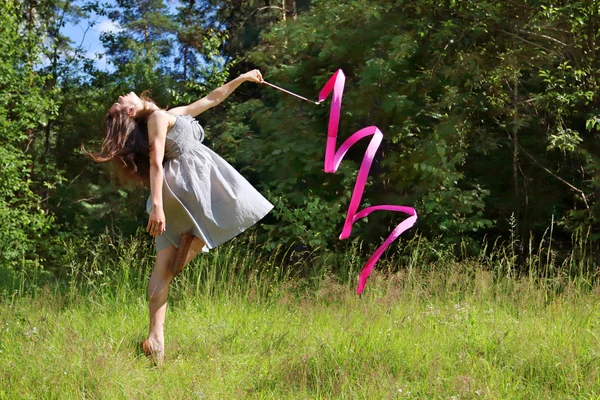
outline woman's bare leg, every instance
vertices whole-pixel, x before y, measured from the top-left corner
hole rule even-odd
[[[150,323],[148,340],[152,342],[152,347],[157,351],[164,351],[164,323],[166,311],[169,285],[173,277],[171,272],[171,268],[177,249],[171,245],[161,250],[157,253],[155,265],[148,285],[148,291],[150,318]]]
[[[186,265],[193,260],[193,259],[197,254],[197,253],[201,251],[205,244],[200,238],[196,237],[195,236],[188,251],[187,256],[185,261],[185,265]]]
[[[148,339],[141,345],[147,354],[152,353],[156,357],[156,361],[161,361],[164,353],[164,323],[166,311],[169,285],[173,277],[171,267],[176,255],[177,249],[171,245],[157,253],[155,265],[148,286],[148,291],[150,318],[150,323]],[[204,242],[200,238],[194,237],[186,258],[185,264],[188,264],[204,246]]]

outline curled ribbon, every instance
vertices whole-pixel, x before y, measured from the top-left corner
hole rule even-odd
[[[342,98],[345,82],[345,76],[341,69],[332,76],[322,89],[319,95],[319,102],[324,101],[333,90],[333,93],[328,130],[324,167],[325,173],[335,173],[347,151],[359,140],[367,136],[372,135],[371,139],[361,164],[342,231],[339,237],[340,241],[350,236],[353,223],[367,216],[372,212],[382,210],[400,212],[410,215],[409,217],[396,226],[388,237],[366,262],[360,275],[356,294],[361,294],[366,284],[367,279],[372,270],[374,265],[389,246],[396,239],[405,231],[414,225],[417,219],[417,214],[414,208],[394,205],[380,205],[368,207],[358,212],[357,211],[360,204],[374,156],[383,138],[382,132],[375,126],[366,127],[354,133],[335,151],[340,117]]]
[[[414,225],[417,219],[417,214],[414,208],[395,205],[380,205],[368,207],[362,210],[358,211],[368,176],[375,154],[379,147],[383,138],[382,132],[375,126],[366,127],[354,133],[336,150],[336,143],[338,132],[342,99],[345,82],[345,76],[341,69],[334,74],[320,91],[317,105],[325,100],[333,90],[324,164],[325,173],[335,173],[347,151],[360,139],[372,135],[371,139],[362,161],[350,202],[345,222],[339,240],[347,239],[351,233],[353,224],[358,220],[367,216],[374,211],[392,211],[406,213],[409,217],[396,226],[388,237],[366,262],[360,274],[357,289],[357,294],[361,294],[366,284],[367,279],[375,264],[387,248],[405,231]],[[273,85],[269,85],[307,101],[311,101]]]

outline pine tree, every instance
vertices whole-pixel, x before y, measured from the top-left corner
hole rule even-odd
[[[173,17],[170,13],[169,9],[163,0],[118,0],[115,8],[108,13],[109,18],[119,23],[123,31],[103,34],[102,40],[108,55],[118,69],[136,60],[140,60],[154,66],[159,66],[168,71],[173,63],[171,59],[174,25]]]

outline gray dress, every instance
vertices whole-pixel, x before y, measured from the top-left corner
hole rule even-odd
[[[182,233],[191,233],[204,241],[205,245],[202,251],[207,252],[239,234],[263,218],[274,207],[254,187],[227,162],[214,152],[201,143],[204,138],[204,130],[193,117],[176,115],[176,121],[166,137],[164,160],[164,178],[162,190],[163,204],[166,221],[166,231],[161,235],[156,237],[156,252],[170,245],[179,246],[179,239]],[[147,212],[150,213],[152,204],[150,196],[147,202]]]

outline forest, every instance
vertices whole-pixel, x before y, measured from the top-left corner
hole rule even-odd
[[[426,261],[447,253],[458,259],[485,253],[504,246],[514,260],[516,273],[528,274],[532,250],[544,247],[557,265],[568,265],[577,246],[580,265],[595,278],[600,236],[598,230],[600,147],[595,144],[600,125],[599,7],[596,1],[502,0],[334,0],[138,0],[99,1],[93,0],[4,0],[0,16],[0,221],[0,275],[4,282],[35,273],[41,284],[65,277],[67,261],[83,263],[95,254],[97,237],[104,235],[119,243],[135,237],[152,247],[152,239],[142,230],[148,220],[144,205],[150,189],[121,185],[110,166],[95,164],[83,156],[82,148],[97,150],[102,142],[104,116],[119,94],[146,91],[163,109],[189,103],[248,70],[258,68],[266,80],[313,100],[334,71],[342,68],[347,78],[340,127],[340,139],[366,126],[376,125],[385,137],[372,166],[362,205],[393,204],[415,207],[420,218],[415,226],[385,252],[388,259],[418,239],[427,244]],[[237,239],[239,245],[254,239],[265,253],[283,247],[314,255],[343,254],[360,242],[363,262],[405,216],[381,211],[356,224],[350,239],[339,242],[338,238],[367,141],[352,148],[335,175],[322,173],[329,107],[312,105],[263,85],[244,84],[223,104],[197,117],[206,132],[206,144],[224,157],[276,206],[272,213],[248,234]],[[106,18],[120,28],[101,35],[104,52],[91,56],[63,31],[68,23],[93,24]],[[110,67],[100,69],[98,59]]]

